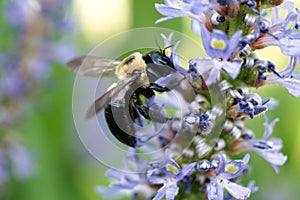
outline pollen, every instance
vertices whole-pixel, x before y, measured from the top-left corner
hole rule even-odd
[[[289,22],[286,26],[286,30],[289,30],[294,28],[295,27],[295,23],[293,22]]]
[[[226,43],[222,40],[213,39],[211,42],[211,44],[212,48],[217,49],[223,50],[226,46]]]
[[[169,171],[175,174],[176,176],[179,172],[179,170],[177,168],[170,164],[169,163],[166,167],[167,171]]]
[[[238,170],[239,168],[233,165],[228,165],[227,167],[226,165],[225,171],[229,172],[230,173],[235,174]]]
[[[171,52],[170,49],[165,49],[165,52],[166,56],[170,57],[171,56]]]
[[[138,169],[138,167],[134,162],[130,161],[129,160],[128,165],[135,171],[139,170]]]

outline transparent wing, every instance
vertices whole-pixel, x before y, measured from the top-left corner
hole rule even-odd
[[[119,97],[121,98],[125,96],[126,91],[126,87],[131,85],[132,83],[138,79],[142,72],[136,71],[127,79],[125,80],[120,80],[117,84],[117,85],[112,88],[100,97],[91,105],[86,114],[86,117],[87,119],[92,117],[93,116],[98,112],[105,106],[109,103],[110,103],[113,98],[114,97],[118,95],[118,99]],[[124,94],[125,95],[119,95],[120,93]]]
[[[98,77],[111,77],[115,75],[115,67],[121,62],[116,60],[106,58],[102,58],[93,56],[81,56],[83,57],[79,57],[72,60],[67,63],[66,64],[69,69],[76,72],[81,75],[87,76]]]
[[[171,90],[175,88],[179,85],[180,85],[181,81],[185,79],[185,76],[181,74],[177,71],[171,67],[167,65],[159,65],[151,63],[149,64],[147,64],[147,68],[146,68],[150,81],[155,83],[161,86],[161,87],[165,87]]]
[[[161,86],[161,87],[165,87],[169,89],[170,90],[174,89],[180,85],[181,81],[183,81],[185,78],[185,76],[184,76],[178,72],[173,72],[171,73],[166,76],[159,78],[155,83]]]

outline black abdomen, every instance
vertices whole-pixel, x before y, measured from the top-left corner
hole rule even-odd
[[[136,141],[134,124],[128,111],[129,110],[124,107],[116,107],[114,106],[112,111],[112,107],[109,103],[104,111],[105,113],[105,118],[108,126],[112,134],[121,142],[129,146],[134,147],[136,146]]]

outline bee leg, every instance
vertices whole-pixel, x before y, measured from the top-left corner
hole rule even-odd
[[[161,123],[164,123],[169,119],[157,110],[151,109],[143,104],[141,100],[134,95],[133,97],[134,101],[135,108],[136,108],[143,117],[149,120],[150,120]]]
[[[167,92],[170,90],[166,87],[164,87],[159,85],[155,83],[151,83],[150,86],[150,88],[156,91],[161,92]]]
[[[155,122],[161,123],[165,123],[168,119],[167,117],[162,114],[162,113],[157,110],[155,110],[151,109],[146,106],[142,105],[136,105],[136,106],[138,110],[142,116],[149,120],[151,120]]]

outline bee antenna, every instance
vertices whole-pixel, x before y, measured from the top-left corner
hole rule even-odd
[[[159,49],[161,53],[162,52],[163,54],[164,50],[162,50],[161,46],[160,46],[158,41],[156,29],[153,29],[153,33],[156,45]]]
[[[166,47],[162,50],[163,55],[166,55],[165,52],[168,48],[171,48],[175,45],[173,45],[173,44]]]

